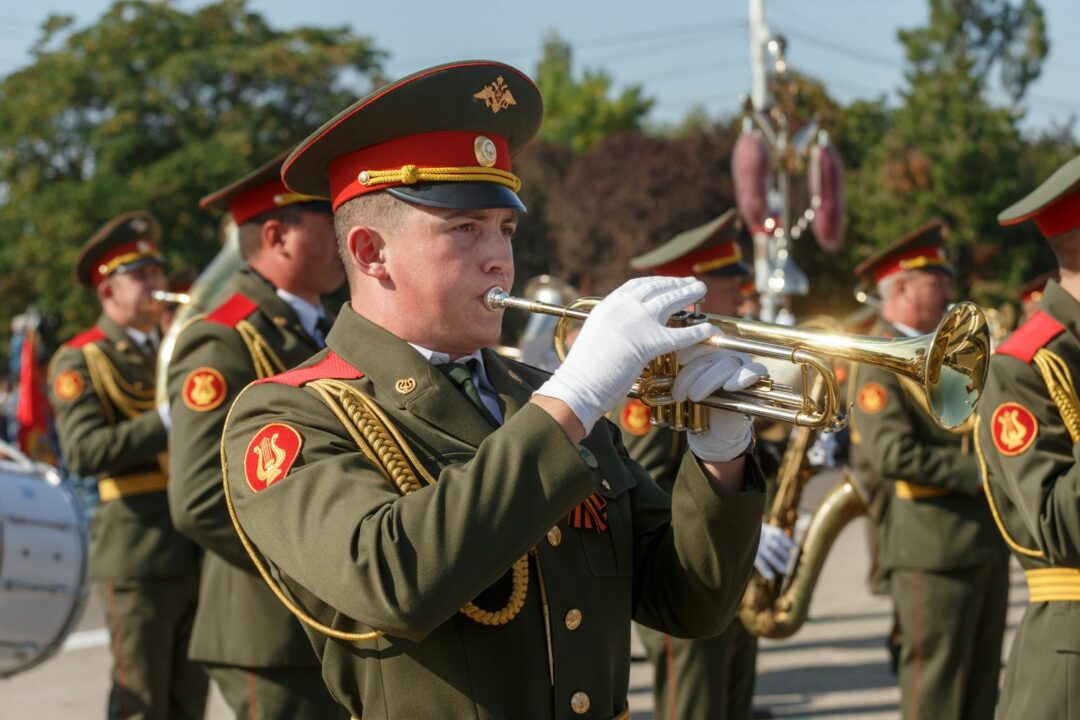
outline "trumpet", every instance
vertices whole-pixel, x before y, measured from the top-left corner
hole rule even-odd
[[[177,305],[186,305],[191,302],[191,298],[190,294],[181,292],[180,293],[161,290],[155,290],[151,292],[152,299],[162,302]]]
[[[802,369],[802,392],[764,378],[753,386],[737,392],[720,392],[700,402],[675,401],[670,392],[679,368],[675,352],[652,359],[629,393],[651,408],[653,424],[699,433],[708,430],[708,408],[717,408],[830,432],[846,426],[847,410],[843,403],[839,382],[829,358],[874,365],[917,383],[935,421],[943,428],[955,428],[972,415],[985,383],[990,354],[990,338],[986,319],[981,309],[973,303],[960,303],[949,309],[934,333],[914,338],[875,338],[799,328],[681,310],[667,322],[671,328],[710,322],[722,332],[703,343],[710,346],[793,363]],[[579,298],[564,307],[512,296],[500,287],[492,287],[485,296],[485,305],[492,311],[511,308],[560,317],[555,330],[555,347],[561,359],[566,355],[566,334],[573,320],[586,320],[601,298]],[[820,377],[820,395],[808,391]]]

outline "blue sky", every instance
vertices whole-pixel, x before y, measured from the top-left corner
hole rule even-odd
[[[372,2],[368,0],[251,0],[250,5],[277,26],[350,24],[360,34],[368,35],[391,54],[385,69],[394,77],[446,60],[483,57],[503,60],[531,72],[538,61],[541,38],[547,30],[556,30],[575,47],[575,66],[608,69],[618,86],[639,83],[657,102],[650,119],[656,122],[675,122],[698,104],[714,116],[735,114],[739,95],[749,90],[747,0],[664,0],[644,3],[627,0],[415,0],[404,2]],[[921,25],[927,17],[927,0],[765,0],[766,14],[774,33],[787,34],[789,65],[823,79],[832,95],[843,101],[894,94],[902,83],[902,50],[896,39],[896,29]],[[1080,45],[1073,34],[1080,25],[1080,3],[1075,0],[1041,0],[1048,22],[1052,50],[1041,75],[1025,99],[1025,129],[1036,131],[1080,114]],[[92,22],[110,4],[109,0],[49,0],[23,6],[8,1],[0,10],[0,74],[26,63],[39,23],[50,13],[74,14],[82,24]],[[176,6],[195,8],[204,0],[176,0]]]

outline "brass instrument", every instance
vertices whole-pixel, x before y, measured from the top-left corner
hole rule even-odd
[[[235,225],[229,220],[222,230],[224,237],[221,250],[199,276],[188,292],[174,295],[187,295],[187,301],[178,300],[180,306],[168,331],[163,338],[158,353],[155,384],[155,403],[168,402],[168,369],[177,339],[190,319],[212,308],[222,293],[231,277],[245,263],[239,251],[239,243]],[[157,298],[169,302],[167,298]]]
[[[788,574],[770,581],[754,571],[746,591],[740,611],[740,618],[747,630],[757,636],[777,639],[792,636],[807,619],[810,601],[826,557],[836,537],[849,522],[866,512],[866,498],[850,473],[845,470],[844,476],[829,492],[815,511]],[[814,430],[807,427],[798,427],[793,430],[777,473],[777,493],[764,521],[793,536],[798,516],[798,509],[803,490],[816,471],[807,461]],[[838,326],[835,322],[816,318],[805,325],[830,330]],[[810,391],[812,397],[819,397],[822,389],[819,377]]]
[[[959,303],[946,313],[934,334],[913,338],[872,338],[796,328],[703,313],[677,312],[668,325],[681,327],[704,322],[717,326],[723,333],[704,342],[710,346],[799,364],[803,374],[802,392],[797,393],[766,378],[744,391],[719,393],[700,403],[674,401],[670,392],[679,366],[674,352],[652,360],[629,393],[653,409],[653,424],[701,433],[708,429],[708,406],[816,429],[837,430],[847,422],[838,380],[831,366],[830,357],[878,366],[918,383],[936,422],[945,428],[956,427],[972,415],[985,382],[990,353],[987,323],[982,311],[972,303]],[[555,343],[561,358],[565,355],[565,334],[571,320],[585,320],[600,298],[582,298],[563,307],[511,296],[496,286],[485,295],[485,305],[493,311],[508,307],[560,317],[555,330]],[[806,391],[813,386],[811,370],[822,380],[821,395],[817,399]]]
[[[161,290],[155,290],[151,292],[152,298],[161,302],[177,305],[186,305],[190,303],[192,299],[191,294],[181,292],[179,293]]]
[[[553,334],[557,319],[547,315],[535,314],[530,316],[524,328],[518,345],[520,352],[518,359],[531,365],[553,372],[557,369],[560,361],[553,348]],[[537,301],[558,305],[565,305],[572,302],[580,294],[571,284],[559,277],[543,274],[529,279],[524,285],[524,297]]]

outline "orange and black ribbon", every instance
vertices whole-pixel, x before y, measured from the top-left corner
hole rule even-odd
[[[595,493],[570,512],[568,516],[568,525],[580,529],[594,529],[603,533],[607,528],[607,512],[606,508],[607,500]]]

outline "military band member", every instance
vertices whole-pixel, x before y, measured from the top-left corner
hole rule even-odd
[[[170,437],[170,509],[177,528],[205,548],[200,595],[190,649],[190,659],[202,663],[238,718],[330,718],[343,714],[322,682],[319,662],[299,622],[281,605],[258,575],[235,532],[224,501],[220,457],[221,433],[231,403],[246,384],[299,364],[322,348],[329,324],[319,296],[336,290],[345,279],[337,248],[329,204],[323,200],[288,192],[279,178],[283,154],[248,175],[202,199],[201,206],[227,210],[237,226],[243,266],[232,276],[218,306],[186,323],[178,337],[168,371],[173,428]]]
[[[1077,463],[1080,434],[1080,409],[1074,384],[1075,372],[1080,363],[1080,159],[1076,157],[1053,174],[1037,189],[999,215],[999,222],[1007,226],[1033,219],[1059,259],[1060,281],[1049,280],[1040,301],[1041,310],[1014,332],[991,359],[987,386],[978,408],[977,440],[986,480],[987,497],[1002,536],[1026,573],[1029,601],[1013,642],[997,717],[1041,720],[1074,718],[1080,710],[1076,694],[1080,684],[1080,480]]]
[[[888,579],[899,622],[900,637],[899,672],[902,711],[904,718],[991,718],[996,697],[1008,588],[1007,554],[996,533],[984,498],[969,431],[958,433],[940,428],[920,401],[922,393],[886,370],[862,364],[855,369],[852,421],[852,455],[859,477],[889,494],[887,510],[881,520],[879,562]],[[862,263],[855,270],[876,284],[881,301],[880,318],[871,335],[901,337],[933,332],[952,300],[952,269],[943,246],[948,229],[940,222],[930,222]]]
[[[740,719],[752,717],[757,640],[736,618],[722,634],[710,638],[686,639],[638,625],[638,632],[654,670],[654,717],[684,720]],[[741,224],[734,209],[728,211],[708,223],[680,234],[650,252],[631,260],[631,268],[660,276],[695,276],[708,287],[701,312],[734,317],[743,301],[743,287],[751,269],[742,261],[738,240]],[[620,424],[625,445],[631,457],[639,462],[665,491],[671,493],[686,447],[686,434],[662,427],[652,427],[650,409],[638,399],[628,399],[612,415]],[[785,571],[793,542],[779,528],[764,524],[754,567],[769,579]]]
[[[748,418],[714,410],[709,433],[693,438],[671,497],[625,454],[617,428],[603,420],[651,357],[696,344],[716,332],[709,326],[666,328],[667,316],[704,295],[704,286],[689,279],[638,279],[621,287],[595,308],[562,366],[551,376],[494,354],[503,319],[483,302],[492,286],[510,287],[513,280],[512,238],[521,204],[509,159],[537,132],[543,104],[535,84],[515,69],[497,62],[469,61],[429,69],[382,88],[345,110],[302,143],[283,166],[283,180],[293,192],[331,197],[352,300],[341,310],[327,339],[328,348],[300,368],[253,384],[238,397],[224,429],[223,464],[240,523],[295,609],[307,616],[326,682],[352,715],[367,719],[427,717],[628,718],[630,619],[683,636],[717,634],[732,617],[752,566],[763,500],[760,472],[746,455],[753,437]],[[696,382],[674,389],[680,397],[756,381],[758,375],[729,367],[715,350],[685,370]]]
[[[93,517],[90,566],[108,622],[113,659],[112,682],[107,713],[110,718],[202,718],[208,679],[187,655],[198,590],[198,548],[175,529],[170,521],[166,493],[167,408],[155,406],[154,393],[159,320],[164,305],[150,294],[166,287],[159,249],[160,227],[156,219],[144,212],[130,212],[113,219],[97,231],[83,247],[75,264],[76,281],[94,290],[103,310],[96,325],[64,344],[50,364],[50,399],[54,408],[61,449],[69,470],[79,475],[97,477],[100,500]]]

